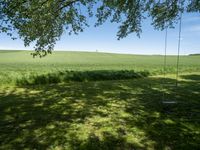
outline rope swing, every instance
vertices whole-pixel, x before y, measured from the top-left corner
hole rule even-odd
[[[176,90],[175,94],[177,94],[176,91],[177,93],[178,85],[179,71],[180,55],[181,42],[182,28],[182,12],[180,12],[179,28],[178,39],[178,44],[177,55],[176,70],[176,76],[175,83],[176,81],[175,86]],[[164,65],[163,69],[164,69],[163,73],[164,79],[163,85],[163,89],[164,91],[165,86],[166,76],[167,60],[167,51],[168,35],[168,28],[166,28],[165,31],[165,39],[164,54],[164,60],[163,64],[164,62],[163,66]],[[166,104],[173,104],[178,102],[170,100],[166,100],[165,93],[163,92],[163,103]]]

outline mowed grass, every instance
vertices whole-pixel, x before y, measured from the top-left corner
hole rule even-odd
[[[163,56],[156,56],[134,55],[128,55],[103,53],[77,52],[55,52],[51,55],[44,58],[32,58],[29,51],[0,51],[0,84],[16,84],[17,80],[28,79],[33,76],[37,76],[49,74],[66,71],[82,71],[107,70],[126,70],[143,71],[147,71],[153,74],[162,74],[163,70]],[[181,56],[180,61],[180,73],[191,72],[200,72],[200,56]],[[176,56],[167,56],[167,73],[172,73],[172,74],[176,72]]]
[[[75,82],[69,83],[38,86],[14,87],[1,87],[0,94],[0,149],[4,150],[13,149],[28,149],[71,150],[131,150],[135,149],[150,150],[194,150],[199,149],[200,139],[200,74],[182,75],[178,88],[168,87],[163,90],[161,84],[164,78],[154,77],[133,80],[115,81]],[[163,91],[167,100],[176,101],[176,104],[163,104]],[[166,78],[166,83],[173,85],[176,81],[171,78]]]
[[[176,60],[176,56],[168,56],[167,76],[163,79],[163,56],[125,55],[116,54],[98,53],[70,52],[56,52],[42,59],[38,58],[34,59],[30,56],[30,52],[24,51],[0,51],[0,149],[4,150],[11,149],[25,149],[29,150],[36,149],[59,150],[131,150],[139,149],[146,150],[178,150],[183,149],[194,150],[199,149],[200,144],[200,56],[181,56],[180,69],[178,88],[170,85],[175,85]],[[28,84],[17,85],[16,81],[27,81],[29,83],[29,77],[34,76],[41,81],[57,76],[62,77],[63,72],[72,71],[82,75],[77,75],[77,77],[84,77],[82,82],[44,82],[40,84]],[[138,73],[145,70],[154,76],[142,78],[138,77]],[[175,104],[164,104],[163,101],[175,101]],[[130,72],[134,78],[130,78]],[[117,79],[111,80],[113,76]],[[91,79],[86,82],[85,79]],[[126,81],[123,77],[127,77]]]

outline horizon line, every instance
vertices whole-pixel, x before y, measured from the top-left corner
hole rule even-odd
[[[88,53],[102,53],[115,54],[130,55],[151,55],[149,56],[154,55],[164,56],[164,54],[155,54],[157,53],[153,54],[150,54],[146,53],[148,54],[140,53],[130,53],[116,52],[112,52],[97,50],[92,51],[82,50],[83,51],[79,50],[62,50],[56,49],[51,52],[81,52],[85,53],[83,52]],[[33,51],[35,50],[25,49],[0,49],[0,51]],[[179,56],[186,56],[191,55],[198,54],[200,53],[192,53],[190,54],[182,54]],[[167,54],[167,56],[177,56],[177,54]]]

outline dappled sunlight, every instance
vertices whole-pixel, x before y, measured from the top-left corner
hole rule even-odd
[[[0,149],[94,149],[166,149],[198,148],[198,143],[200,143],[200,115],[200,96],[199,75],[184,75],[184,80],[180,80],[178,90],[172,87],[162,90],[161,85],[163,79],[158,77],[154,77],[142,79],[121,81],[109,81],[89,82],[60,84],[37,86],[15,87],[1,87],[0,94]],[[163,90],[167,98],[176,99],[177,104],[169,105],[162,104],[162,100]],[[170,84],[176,82],[170,78],[166,78],[166,82]]]

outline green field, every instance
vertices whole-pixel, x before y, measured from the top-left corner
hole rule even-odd
[[[28,78],[33,75],[40,75],[50,73],[55,73],[59,71],[65,71],[69,70],[78,71],[104,70],[127,70],[144,71],[144,70],[148,71],[152,74],[162,74],[163,68],[163,56],[132,55],[128,55],[103,53],[76,52],[55,52],[47,57],[43,58],[37,58],[33,59],[30,54],[30,51],[0,51],[0,84],[15,84],[16,80],[23,78]],[[200,72],[200,56],[181,56],[180,61],[180,73]],[[176,56],[167,56],[167,73],[172,73],[172,74],[176,72]]]
[[[176,66],[176,56],[167,56],[168,65],[166,78],[163,78],[163,56],[126,55],[102,53],[70,52],[56,52],[42,59],[38,58],[33,59],[28,51],[0,51],[0,149],[5,150],[15,149],[60,150],[167,150],[194,150],[199,149],[200,137],[200,56],[181,56],[180,61],[180,72],[179,76],[178,87],[173,86],[176,82],[175,78]],[[16,85],[16,81],[23,78],[28,79],[33,75],[40,77],[44,77],[50,75],[60,75],[67,70],[81,71],[81,75],[92,75],[93,79],[98,80],[84,82],[59,82],[55,84]],[[120,77],[129,77],[131,70],[135,70],[134,75],[138,75],[138,71],[148,71],[152,76],[145,77],[126,79]],[[119,75],[120,80],[100,80],[93,75],[98,75],[101,73],[111,76]],[[177,103],[167,104],[162,102],[165,101],[174,101]]]

